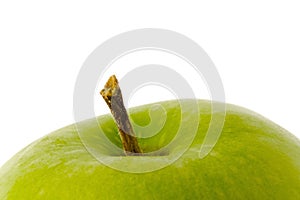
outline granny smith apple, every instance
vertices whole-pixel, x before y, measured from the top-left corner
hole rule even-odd
[[[51,133],[27,146],[6,163],[0,170],[0,199],[10,200],[45,199],[63,200],[76,199],[92,200],[97,199],[294,199],[300,199],[300,141],[289,132],[265,118],[251,111],[234,105],[226,104],[226,113],[224,125],[218,141],[210,153],[204,158],[199,158],[199,151],[204,140],[212,116],[217,116],[222,114],[217,112],[211,112],[211,101],[198,100],[199,114],[199,125],[192,143],[186,151],[173,163],[160,169],[143,173],[131,173],[118,170],[108,166],[107,162],[114,163],[126,169],[127,165],[134,165],[138,168],[141,163],[146,163],[150,166],[163,165],[180,147],[180,142],[176,149],[172,146],[162,155],[148,154],[137,156],[127,156],[121,153],[117,153],[108,146],[103,145],[98,139],[101,134],[113,144],[122,148],[121,140],[118,136],[118,129],[110,114],[97,117],[96,122],[92,119],[68,126]],[[193,109],[183,113],[179,104],[190,105],[192,100],[174,100],[136,107],[129,110],[131,121],[143,127],[151,122],[148,110],[155,105],[160,105],[165,109],[167,117],[163,127],[158,133],[151,137],[145,138],[138,138],[139,144],[144,153],[153,152],[168,145],[174,138],[179,128],[180,120],[184,117],[186,122],[193,121]],[[106,163],[101,161],[92,153],[91,149],[101,153],[106,156]],[[187,133],[191,130],[189,123],[185,123]],[[154,117],[158,110],[152,110]],[[155,120],[151,123],[160,123]]]

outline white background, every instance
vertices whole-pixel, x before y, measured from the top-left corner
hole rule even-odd
[[[197,42],[209,55],[217,67],[224,84],[227,102],[240,105],[253,110],[265,116],[300,137],[299,115],[300,111],[299,78],[300,56],[300,6],[299,1],[199,1],[137,1],[83,1],[79,3],[75,1],[52,1],[46,4],[39,1],[0,1],[0,128],[0,166],[24,146],[50,132],[74,122],[73,115],[73,91],[76,77],[83,63],[89,54],[100,44],[111,37],[129,30],[148,27],[169,29],[183,34]],[[166,92],[163,97],[153,97],[153,88],[143,88],[134,95],[130,105],[134,105],[173,97],[168,91],[160,88],[159,92]],[[104,102],[100,97],[95,97],[95,108],[97,114],[108,112]],[[156,62],[163,61],[163,55],[154,55]],[[199,98],[206,98],[208,94],[200,92]],[[122,60],[123,64],[129,60]]]

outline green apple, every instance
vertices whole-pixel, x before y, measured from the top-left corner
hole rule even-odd
[[[265,118],[251,111],[237,106],[226,104],[226,113],[224,125],[219,140],[209,154],[203,158],[199,158],[199,152],[209,126],[211,117],[221,115],[221,113],[211,111],[211,102],[202,100],[197,101],[200,112],[200,118],[199,125],[192,143],[186,151],[176,160],[163,168],[145,173],[132,173],[114,169],[110,165],[122,167],[126,170],[133,166],[137,168],[147,166],[151,167],[162,166],[171,159],[174,154],[180,150],[180,146],[167,146],[175,137],[180,125],[180,120],[184,117],[187,122],[194,122],[193,108],[183,113],[180,108],[180,103],[189,106],[191,100],[157,102],[156,104],[164,108],[167,116],[163,128],[158,133],[151,137],[138,139],[139,143],[145,154],[141,156],[126,156],[101,143],[101,134],[106,136],[112,143],[121,148],[121,142],[118,136],[118,129],[111,115],[104,115],[97,118],[98,125],[93,119],[74,124],[58,130],[32,143],[17,154],[0,169],[0,199],[10,200],[15,199],[19,200],[48,199],[58,200],[77,199],[92,200],[97,199],[294,199],[300,199],[300,141],[287,131]],[[143,127],[149,123],[160,123],[160,119],[151,121],[149,111],[153,104],[133,108],[129,110],[131,120]],[[147,152],[153,152],[166,146],[165,154],[147,154]],[[193,130],[188,123],[184,123],[183,127],[186,133]],[[95,156],[98,152],[107,158],[104,163]],[[153,109],[151,116],[159,117],[158,110]],[[137,131],[138,136],[143,135]],[[103,131],[99,131],[100,126]]]

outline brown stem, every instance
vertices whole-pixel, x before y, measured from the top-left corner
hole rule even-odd
[[[138,155],[142,153],[142,151],[139,146],[138,142],[129,119],[127,112],[124,105],[121,91],[119,86],[118,81],[115,75],[112,75],[108,80],[104,87],[105,88],[100,91],[100,93],[106,102],[111,111],[112,114],[118,127],[119,132],[121,140],[122,140],[123,148],[125,152],[126,155]]]

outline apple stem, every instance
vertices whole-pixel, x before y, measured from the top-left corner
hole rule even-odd
[[[104,89],[101,90],[100,93],[109,107],[112,114],[118,127],[119,133],[123,146],[124,151],[126,155],[138,155],[142,154],[142,151],[139,145],[131,124],[126,110],[124,105],[121,91],[119,86],[118,81],[115,75],[112,75],[105,84]]]

